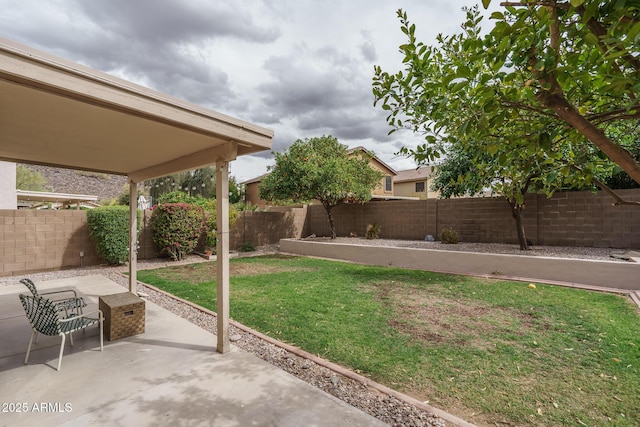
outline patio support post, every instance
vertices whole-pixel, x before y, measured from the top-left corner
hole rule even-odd
[[[136,287],[137,279],[137,183],[132,180],[129,180],[129,198],[130,214],[129,221],[130,225],[129,236],[129,291],[137,295],[137,285]]]
[[[216,165],[217,234],[216,257],[217,265],[217,352],[222,353],[230,352],[229,322],[229,208],[228,161],[217,160]]]

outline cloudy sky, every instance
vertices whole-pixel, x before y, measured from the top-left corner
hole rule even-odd
[[[432,45],[438,33],[451,34],[458,31],[464,17],[462,7],[477,4],[475,0],[233,0],[0,0],[0,36],[16,41],[241,119],[267,127],[275,132],[273,151],[282,151],[298,138],[332,135],[349,147],[364,146],[396,170],[415,168],[415,162],[393,155],[403,146],[415,146],[420,140],[409,133],[395,133],[389,136],[384,111],[374,107],[371,86],[374,65],[381,65],[385,71],[398,71],[402,66],[398,46],[405,41],[396,12],[401,7],[416,24],[418,39]],[[231,164],[231,173],[241,182],[264,173],[273,162],[272,153],[266,152],[257,155],[242,157]]]

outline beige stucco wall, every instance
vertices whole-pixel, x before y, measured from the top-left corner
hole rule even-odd
[[[14,163],[0,161],[0,209],[17,209],[16,181],[16,164]]]
[[[374,195],[394,195],[394,190],[393,175],[389,169],[382,165],[374,159],[372,159],[369,164],[371,168],[380,172],[384,174],[384,176],[381,180],[379,184],[372,193]],[[391,191],[386,191],[386,177],[391,177]]]
[[[267,202],[260,198],[259,191],[259,186],[260,182],[253,182],[245,186],[245,199],[248,204],[260,206],[266,206]]]
[[[421,200],[438,198],[439,192],[430,189],[431,184],[431,180],[427,179],[422,179],[422,180],[399,182],[394,183],[394,196],[411,197],[416,197]],[[416,182],[424,182],[425,192],[415,192]]]

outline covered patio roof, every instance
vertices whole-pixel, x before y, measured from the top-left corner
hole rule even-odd
[[[129,290],[135,293],[137,250],[136,214],[138,182],[210,165],[216,164],[217,229],[218,341],[217,352],[229,352],[229,284],[228,163],[238,156],[270,149],[273,132],[259,126],[212,111],[196,105],[8,40],[0,39],[0,160],[125,175],[130,182]]]
[[[94,206],[97,206],[98,196],[94,195],[69,194],[63,193],[46,192],[36,191],[28,191],[17,189],[16,192],[18,202],[35,202],[40,204],[51,203],[56,203],[64,206],[79,205],[83,203],[90,203]],[[41,205],[34,205],[33,208]]]
[[[2,141],[0,145],[0,160],[68,168],[124,175],[137,182],[215,163],[217,159],[232,160],[239,156],[271,148],[272,131],[210,110],[5,39],[0,38],[0,125]]]

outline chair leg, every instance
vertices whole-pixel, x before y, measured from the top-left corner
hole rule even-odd
[[[70,340],[70,344],[73,348],[74,345],[72,332],[69,333]]]
[[[24,362],[25,366],[28,362],[29,356],[33,341],[34,341],[34,335],[36,338],[36,343],[37,341],[37,331],[34,329],[33,329],[31,334],[27,351]]]
[[[62,333],[60,334],[62,338],[61,341],[61,345],[59,355],[57,370],[59,371],[61,367],[61,363],[64,350],[65,339],[65,335],[66,334]]]
[[[98,310],[98,317],[100,325],[100,351],[102,351],[103,347],[103,342],[102,333],[104,328],[102,325],[102,319],[103,321],[102,315],[102,311]]]

